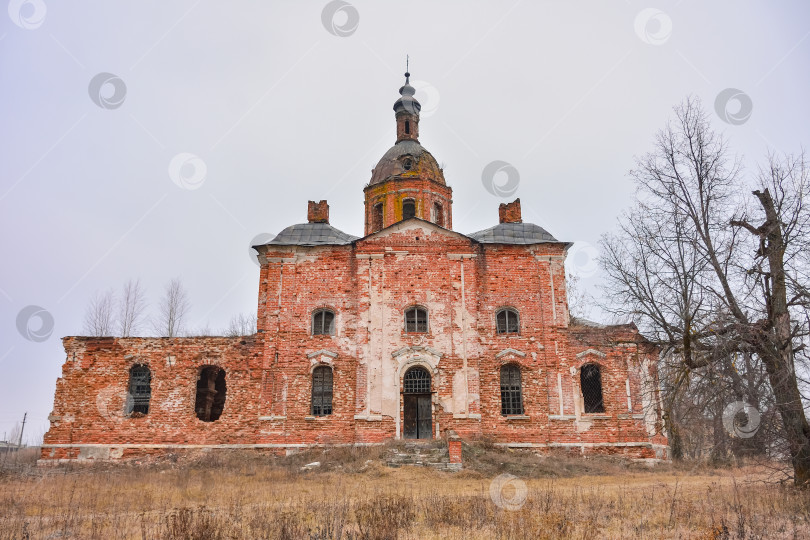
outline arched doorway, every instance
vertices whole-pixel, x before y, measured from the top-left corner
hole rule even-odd
[[[405,439],[428,439],[432,437],[431,375],[425,368],[417,366],[409,369],[405,374],[403,383],[404,405],[404,411],[403,434]]]

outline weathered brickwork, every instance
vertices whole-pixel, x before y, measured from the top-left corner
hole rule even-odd
[[[466,236],[452,230],[452,192],[434,158],[418,144],[418,112],[407,82],[396,105],[398,142],[379,162],[365,191],[365,238],[354,238],[330,226],[327,201],[308,203],[308,223],[287,228],[272,241],[256,247],[261,262],[257,333],[246,338],[64,338],[67,357],[57,386],[51,423],[42,452],[43,460],[110,459],[181,451],[187,448],[254,448],[272,452],[287,452],[311,445],[372,444],[400,438],[450,438],[450,458],[461,460],[461,439],[488,438],[498,444],[541,449],[563,448],[578,453],[616,453],[639,458],[666,458],[666,438],[662,435],[656,369],[657,351],[630,325],[604,327],[568,316],[564,262],[569,243],[557,241],[539,227],[522,222],[519,200],[499,207],[499,226]],[[137,391],[129,379],[133,366],[147,366],[151,377],[147,413],[137,412]],[[517,409],[504,414],[504,366],[516,366]],[[602,402],[596,404],[583,394],[583,369],[590,374],[596,365],[601,379]],[[218,419],[201,421],[199,411],[206,398],[209,407],[224,400]],[[407,391],[405,377],[425,372],[427,391]],[[403,219],[406,202],[414,201],[414,217]],[[199,380],[205,367],[216,367],[210,379]],[[224,370],[224,392],[213,382]],[[373,214],[382,203],[382,217]]]

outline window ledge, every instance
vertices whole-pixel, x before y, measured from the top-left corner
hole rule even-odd
[[[612,418],[612,416],[602,413],[584,413],[581,415],[581,419],[585,420],[596,419],[608,419]]]
[[[573,420],[577,419],[575,415],[549,415],[549,419],[552,420]]]
[[[328,415],[319,415],[321,416],[306,415],[304,419],[308,421],[324,421],[329,419],[332,415],[330,414]]]
[[[382,415],[355,415],[354,418],[355,420],[374,421],[382,421],[383,418]]]
[[[470,419],[481,420],[481,414],[473,413],[466,414],[462,413],[460,414],[453,414],[453,419]]]
[[[531,416],[525,415],[506,415],[508,416],[504,416],[504,419],[508,421],[515,420],[529,420]]]

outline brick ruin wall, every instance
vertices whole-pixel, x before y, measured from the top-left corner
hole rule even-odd
[[[482,245],[427,225],[401,225],[351,246],[269,249],[262,254],[259,300],[259,334],[250,337],[144,338],[64,338],[67,357],[57,386],[51,423],[42,452],[42,459],[108,459],[202,447],[255,448],[282,453],[311,445],[380,443],[402,434],[402,377],[409,366],[422,365],[432,373],[434,438],[453,432],[465,439],[486,438],[503,445],[541,449],[562,448],[578,453],[617,453],[640,458],[666,457],[666,439],[661,433],[655,369],[656,353],[631,326],[600,328],[569,325],[565,293],[564,247],[552,244],[530,246]],[[222,414],[215,422],[200,421],[195,413],[196,382],[204,365],[225,369],[226,399]],[[151,371],[151,400],[148,415],[125,415],[129,370],[135,364],[147,365]],[[499,373],[503,363],[516,363],[521,371],[524,415],[501,416]],[[333,415],[310,415],[312,369],[325,364],[333,369]],[[586,362],[601,365],[605,413],[584,413],[579,371]],[[429,333],[417,335],[404,332],[401,313],[408,305],[426,306],[430,315]],[[327,307],[336,313],[336,335],[314,337],[309,329],[313,310]],[[500,335],[495,330],[495,312],[508,305],[520,312],[520,334]]]

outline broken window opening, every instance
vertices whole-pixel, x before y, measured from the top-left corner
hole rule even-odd
[[[129,380],[129,395],[126,404],[125,415],[136,414],[144,415],[148,414],[151,395],[151,372],[146,365],[137,364],[130,367]]]
[[[377,232],[383,228],[383,203],[379,203],[374,206],[372,212],[372,232]]]
[[[416,212],[415,205],[415,201],[412,199],[407,199],[403,201],[402,212],[402,218],[403,220],[415,217]]]
[[[522,402],[522,389],[520,368],[514,364],[508,364],[501,367],[500,378],[502,415],[520,415],[524,414]]]
[[[587,364],[582,366],[580,373],[581,388],[583,397],[585,413],[601,413],[605,412],[603,397],[600,366],[594,364]]]
[[[444,227],[444,221],[443,208],[440,203],[434,203],[433,207],[434,219],[433,218],[434,223],[441,227]]]
[[[506,308],[498,311],[496,316],[497,328],[497,334],[519,333],[519,319],[518,312],[511,308]]]
[[[332,414],[333,378],[333,373],[331,368],[327,366],[319,366],[314,369],[312,379],[312,399],[311,414],[314,416],[326,416]]]
[[[419,307],[413,307],[405,310],[405,332],[411,332],[426,333],[428,330],[428,315],[426,309]]]
[[[198,419],[202,421],[209,422],[215,421],[219,419],[223,411],[226,398],[226,383],[225,379],[226,375],[224,370],[216,366],[204,366],[200,371],[197,384],[197,388],[195,404],[195,411]]]
[[[334,335],[335,331],[334,326],[334,314],[332,311],[325,309],[314,311],[312,323],[312,331],[313,335]]]

